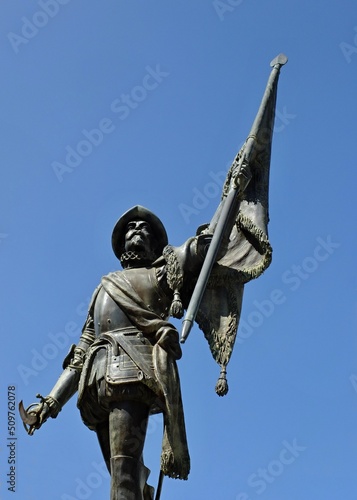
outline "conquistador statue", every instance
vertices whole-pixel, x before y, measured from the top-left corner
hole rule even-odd
[[[183,287],[190,288],[192,279],[201,265],[210,237],[202,235],[190,239],[181,247],[169,247],[165,227],[153,213],[141,206],[135,206],[124,214],[116,223],[112,237],[112,244],[114,252],[121,262],[123,269],[103,277],[92,298],[82,334],[77,345],[72,347],[63,364],[64,370],[51,392],[36,406],[32,406],[29,415],[36,415],[37,419],[29,429],[30,435],[50,417],[55,418],[68,400],[78,391],[78,407],[85,425],[96,432],[102,452],[111,476],[111,499],[140,500],[153,498],[153,488],[146,483],[149,471],[143,464],[142,454],[149,414],[162,412],[164,416],[164,431],[161,461],[161,471],[169,477],[187,479],[190,467],[179,379],[176,362],[182,356],[177,329],[167,321],[170,315],[182,317],[182,304],[179,290]]]
[[[164,225],[153,213],[141,206],[136,206],[126,212],[115,225],[112,237],[113,251],[120,261],[123,269],[104,276],[93,295],[82,334],[77,345],[73,345],[63,364],[63,372],[49,395],[27,409],[20,402],[20,415],[30,435],[50,417],[55,418],[69,399],[78,391],[78,407],[85,425],[96,432],[103,455],[111,476],[111,500],[153,500],[154,489],[146,483],[150,471],[143,464],[143,450],[149,414],[162,413],[164,422],[160,480],[164,475],[174,478],[187,479],[190,465],[178,372],[176,362],[181,356],[178,332],[168,320],[170,316],[178,318],[187,310],[181,340],[184,342],[195,320],[204,333],[215,361],[220,365],[220,372],[215,391],[221,397],[228,393],[226,370],[236,338],[245,284],[261,275],[271,263],[272,250],[268,237],[268,207],[269,173],[279,70],[287,61],[286,55],[280,54],[271,63],[272,69],[261,104],[246,142],[236,156],[227,174],[220,203],[210,223],[199,227],[197,234],[179,247],[169,245]],[[156,499],[160,494],[160,481]]]

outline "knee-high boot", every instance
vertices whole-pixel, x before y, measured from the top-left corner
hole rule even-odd
[[[111,495],[110,500],[151,500],[153,497],[153,489],[146,484],[146,481],[150,473],[149,469],[145,467],[143,463],[134,458],[127,456],[119,455],[111,458]]]

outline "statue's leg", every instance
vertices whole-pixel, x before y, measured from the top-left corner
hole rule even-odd
[[[96,426],[96,432],[98,440],[103,456],[104,459],[109,472],[110,474],[110,463],[111,453],[110,448],[109,427],[109,420]]]
[[[141,461],[146,433],[149,414],[149,407],[144,403],[133,401],[125,401],[114,404],[109,416],[109,432],[111,460],[111,500],[144,500],[144,490],[149,471]]]

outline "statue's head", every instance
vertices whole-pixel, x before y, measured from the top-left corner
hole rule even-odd
[[[168,240],[166,231],[161,221],[157,216],[147,209],[141,206],[135,206],[123,214],[117,222],[114,228],[112,236],[112,243],[113,251],[124,267],[135,264],[136,261],[138,265],[150,264],[160,256],[164,247],[168,244]]]

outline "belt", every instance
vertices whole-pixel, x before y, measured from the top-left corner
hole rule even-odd
[[[120,328],[122,329],[113,330],[109,332],[102,333],[94,343],[100,343],[107,342],[112,345],[114,357],[119,355],[119,348],[126,352],[126,353],[143,373],[149,378],[153,378],[154,376],[153,370],[147,360],[139,356],[138,352],[132,344],[129,337],[138,336],[145,345],[149,341],[135,328]]]

